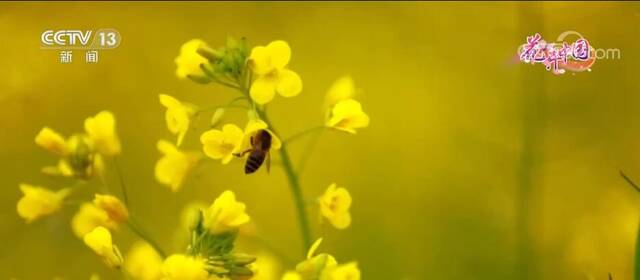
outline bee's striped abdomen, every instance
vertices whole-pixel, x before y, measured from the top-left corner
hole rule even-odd
[[[245,174],[249,174],[254,172],[261,166],[265,159],[266,153],[263,152],[258,150],[254,150],[254,151],[250,153],[249,157],[247,159],[245,166]]]

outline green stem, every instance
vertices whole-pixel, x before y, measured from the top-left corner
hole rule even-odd
[[[118,166],[116,158],[114,156],[113,161],[114,165],[116,170],[116,172],[118,175],[121,188],[121,190],[125,206],[129,209],[130,207],[127,193],[126,188],[122,174]]]
[[[297,173],[294,168],[287,149],[286,143],[283,142],[279,152],[282,161],[282,165],[288,180],[297,211],[298,221],[303,244],[303,256],[311,245],[311,232],[306,210],[306,206],[304,201],[304,197]],[[261,118],[276,135],[277,133],[264,111],[258,109],[257,111]]]
[[[637,191],[640,192],[640,187],[634,182],[621,170],[619,172],[622,178],[632,187]]]
[[[130,230],[148,243],[157,251],[160,256],[164,259],[166,258],[166,255],[157,242],[151,238],[143,231],[134,224],[130,218],[130,220],[126,222],[126,224]]]
[[[287,146],[285,142],[283,142],[279,152],[282,160],[282,165],[288,180],[297,212],[298,222],[303,245],[302,252],[304,257],[311,244],[311,230],[307,215],[304,197],[298,176],[295,170],[287,150]],[[253,103],[254,110],[258,115],[276,135],[279,135],[269,119],[264,109],[258,108],[251,100],[249,87],[252,79],[252,74],[249,70],[237,83],[244,86],[240,89],[241,94],[245,97],[248,102]]]

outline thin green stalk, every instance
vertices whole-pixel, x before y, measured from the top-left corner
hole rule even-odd
[[[130,220],[126,222],[126,224],[130,230],[148,243],[157,251],[160,256],[164,259],[166,258],[166,255],[157,242],[151,238],[136,225]]]
[[[286,143],[283,142],[279,152],[282,161],[282,165],[288,180],[297,213],[299,227],[303,244],[302,252],[304,256],[311,245],[311,230],[307,215],[306,207],[298,175],[296,172],[289,155]],[[244,80],[240,79],[237,84],[244,85],[240,90],[241,94],[251,103],[253,103],[254,110],[258,115],[276,135],[279,135],[267,115],[265,109],[258,108],[255,103],[251,102],[251,99],[249,90],[252,77],[251,71],[247,71],[247,73],[243,75]]]
[[[621,170],[619,172],[622,178],[632,187],[638,192],[640,193],[640,187],[634,182]]]
[[[303,255],[306,254],[306,250],[311,247],[311,232],[306,210],[306,206],[304,201],[304,197],[298,176],[295,170],[289,155],[286,144],[283,142],[279,152],[282,161],[282,165],[288,180],[297,211],[298,221],[303,244]],[[263,110],[256,110],[262,119],[274,133],[278,134]]]
[[[118,175],[122,194],[124,203],[127,208],[129,208],[130,207],[127,193],[126,188],[122,174],[119,168],[115,156],[113,160],[113,161],[116,171],[116,172]]]

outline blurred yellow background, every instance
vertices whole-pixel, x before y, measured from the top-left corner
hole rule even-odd
[[[124,154],[118,161],[129,189],[132,210],[144,219],[144,226],[170,249],[182,207],[195,199],[208,204],[225,189],[231,189],[244,201],[261,237],[295,261],[303,258],[294,210],[285,176],[277,165],[271,172],[244,176],[240,160],[225,166],[213,161],[199,168],[177,195],[155,182],[152,169],[160,156],[156,149],[157,139],[173,139],[164,125],[164,109],[157,101],[160,92],[201,105],[220,105],[234,97],[230,89],[176,79],[174,61],[182,42],[199,37],[213,46],[223,45],[228,35],[248,38],[250,45],[263,45],[278,38],[288,41],[294,53],[290,65],[303,78],[304,92],[296,98],[278,98],[268,106],[272,120],[284,137],[323,122],[321,107],[325,93],[334,80],[349,73],[362,93],[358,97],[371,119],[371,125],[354,136],[336,132],[323,133],[301,177],[316,237],[326,237],[320,251],[332,253],[340,261],[358,260],[364,279],[605,279],[610,272],[617,279],[631,279],[639,197],[618,175],[619,168],[640,181],[640,81],[637,70],[640,65],[640,5],[636,3],[423,3],[417,2],[207,3],[203,2],[73,3],[5,3],[0,3],[0,141],[0,279],[87,279],[94,271],[106,279],[118,279],[120,275],[109,270],[71,232],[68,221],[78,207],[69,205],[60,213],[28,225],[15,214],[20,182],[62,188],[70,182],[41,175],[39,169],[56,159],[35,145],[33,138],[44,124],[66,134],[81,130],[83,119],[107,108],[115,113]],[[596,47],[621,49],[621,60],[597,60],[591,72],[554,76],[540,65],[532,66],[514,62],[516,48],[537,31],[550,42],[567,29],[578,31]],[[79,53],[71,65],[60,64],[57,51],[40,49],[40,34],[47,29],[95,30],[99,28],[116,28],[124,39],[116,50],[101,51],[98,64],[85,64]],[[319,225],[313,201],[332,181],[349,189],[354,199],[352,227],[342,231]],[[201,118],[197,129],[187,133],[185,147],[200,149],[199,136],[209,121]],[[125,252],[135,237],[125,229],[114,238]],[[304,139],[291,146],[293,157],[298,159],[307,146]],[[243,125],[246,117],[237,112],[228,120]]]

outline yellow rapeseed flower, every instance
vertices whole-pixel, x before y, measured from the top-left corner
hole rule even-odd
[[[110,220],[114,221],[120,224],[128,221],[129,213],[125,205],[117,197],[110,195],[106,195],[96,194],[93,202],[96,206],[105,211],[108,215]]]
[[[250,65],[256,77],[250,88],[250,95],[255,102],[259,104],[265,104],[271,101],[274,97],[276,92],[285,97],[292,97],[298,95],[302,90],[302,81],[297,73],[286,68],[291,58],[291,50],[287,42],[280,40],[270,42],[267,46],[258,46],[253,48],[250,55],[249,60]]]
[[[274,280],[278,279],[278,275],[280,270],[280,264],[275,256],[265,251],[261,251],[256,255],[255,262],[251,264],[251,269],[254,273],[254,274],[251,280]]]
[[[49,175],[56,176],[73,177],[83,179],[87,179],[97,174],[103,173],[104,169],[104,163],[102,155],[93,151],[91,140],[85,134],[75,134],[66,141],[66,154],[60,158],[57,165],[53,166],[46,166],[42,168],[42,173]]]
[[[201,211],[207,208],[207,205],[202,202],[197,201],[193,201],[184,206],[181,212],[180,217],[180,233],[193,231],[198,224],[200,220]]]
[[[69,188],[62,189],[55,192],[44,188],[27,184],[20,184],[19,188],[24,195],[17,203],[17,211],[20,216],[25,219],[28,224],[39,218],[53,213],[57,211],[61,208],[64,199],[70,192]]]
[[[351,216],[349,211],[352,201],[352,199],[348,191],[344,188],[338,188],[334,182],[327,189],[323,195],[319,199],[320,208],[322,216],[328,219],[333,226],[339,229],[347,228],[351,222]]]
[[[204,259],[197,257],[193,257],[180,254],[175,254],[168,257],[164,262],[162,266],[163,276],[164,274],[164,280],[207,280],[209,276],[205,264]]]
[[[159,280],[162,276],[162,267],[163,261],[160,255],[156,252],[154,248],[144,241],[139,241],[134,243],[124,259],[125,260],[124,265],[125,270],[135,279],[140,280]]]
[[[169,187],[174,192],[179,190],[186,177],[189,173],[197,164],[200,159],[200,154],[193,152],[183,151],[177,148],[176,146],[169,142],[161,139],[157,144],[157,148],[164,156],[157,161],[155,168],[155,177],[158,182]]]
[[[218,197],[204,213],[204,227],[208,229],[210,233],[217,234],[235,229],[244,224],[250,221],[250,217],[245,213],[246,204],[236,201],[235,194],[231,191],[227,190]]]
[[[234,153],[238,153],[242,147],[244,133],[240,128],[232,124],[227,124],[223,126],[222,130],[212,129],[203,133],[200,138],[200,140],[203,145],[203,152],[209,157],[215,159],[221,159],[223,164],[229,163],[233,157]]]
[[[112,156],[120,154],[121,150],[120,142],[115,130],[116,124],[114,115],[109,111],[101,111],[96,116],[87,118],[85,121],[84,126],[86,132],[89,138],[92,142],[96,151],[105,156]]]
[[[354,96],[356,91],[355,86],[353,80],[350,76],[344,76],[335,81],[327,92],[325,98],[325,108],[329,108],[333,106],[340,101],[348,99],[352,99]]]
[[[322,241],[321,237],[310,247],[306,260],[297,264],[295,272],[289,272],[285,275],[287,278],[283,277],[282,280],[360,280],[360,271],[357,266],[357,262],[352,262],[345,264],[339,265],[335,258],[329,254],[324,253],[314,256],[315,252]]]
[[[68,150],[66,142],[63,136],[58,133],[52,129],[48,127],[43,127],[37,135],[35,139],[36,144],[41,147],[50,152],[59,156],[64,156],[68,154]]]
[[[295,271],[288,271],[282,276],[281,280],[302,280],[302,275]]]
[[[244,151],[252,148],[251,142],[251,138],[255,136],[258,130],[265,130],[272,136],[271,143],[271,150],[278,150],[281,148],[282,144],[281,140],[272,131],[268,129],[268,125],[263,121],[259,119],[250,119],[245,128],[243,144],[241,150]]]
[[[321,243],[323,238],[318,238],[320,239],[316,240],[309,250],[307,254],[307,259],[297,264],[296,271],[302,279],[307,280],[315,279],[319,279],[326,270],[332,269],[337,266],[337,262],[333,256],[325,253],[314,256],[315,252]]]
[[[361,274],[356,262],[351,262],[349,263],[326,269],[322,274],[319,280],[361,280]]]
[[[201,69],[200,65],[209,61],[197,52],[200,47],[204,47],[208,48],[208,46],[203,40],[197,39],[192,39],[183,44],[181,47],[179,55],[175,60],[176,66],[176,76],[181,79],[185,79],[191,76],[197,78],[205,78],[206,76],[202,69]]]
[[[119,268],[121,265],[123,260],[121,255],[117,247],[112,243],[112,239],[111,234],[108,229],[100,226],[94,229],[90,232],[84,236],[84,243],[93,250],[96,254],[100,256],[107,265],[111,268]]]
[[[368,115],[363,112],[361,104],[357,101],[353,99],[346,99],[341,101],[340,101],[332,108],[331,113],[327,119],[326,126],[329,127],[355,134],[357,128],[363,128],[368,126],[370,120]]]
[[[119,224],[109,218],[109,214],[104,210],[91,203],[83,203],[78,210],[71,220],[71,227],[74,234],[80,238],[83,238],[86,234],[90,232],[97,227],[101,226],[107,228],[111,230],[116,230]]]
[[[168,129],[171,133],[177,135],[177,145],[180,146],[187,131],[190,125],[191,119],[195,114],[197,109],[191,104],[184,103],[169,95],[161,94],[159,96],[160,103],[167,108],[165,115],[165,118]]]

